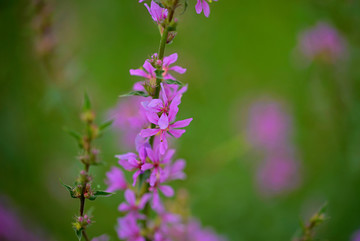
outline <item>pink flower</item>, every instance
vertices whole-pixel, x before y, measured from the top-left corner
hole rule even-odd
[[[169,73],[169,69],[170,70],[174,71],[180,74],[184,74],[186,71],[186,69],[176,65],[177,66],[174,66],[170,67],[170,65],[176,62],[178,58],[178,54],[176,53],[173,54],[169,56],[163,58],[163,65],[162,67],[164,71],[163,75],[164,79],[166,79],[177,80]]]
[[[172,164],[169,164],[169,165],[165,167],[164,174],[165,177],[164,177],[167,181],[180,179],[181,180],[185,179],[186,178],[186,174],[183,171],[186,165],[186,164],[185,160],[181,159],[177,160]]]
[[[276,148],[284,146],[288,141],[289,132],[291,131],[290,124],[290,118],[281,104],[281,103],[272,100],[268,101],[260,100],[251,105],[250,110],[247,129],[247,134],[249,141],[254,147],[263,149],[268,150],[273,150]]]
[[[351,237],[351,241],[360,241],[360,230],[356,230],[358,231],[355,231]]]
[[[284,155],[278,155],[269,157],[263,162],[258,170],[257,177],[257,182],[259,187],[262,194],[267,195],[275,195],[287,192],[295,189],[299,184],[299,164],[296,160],[292,158],[290,154]]]
[[[171,197],[174,195],[174,191],[172,187],[167,185],[162,185],[160,181],[157,181],[154,186],[149,187],[149,189],[152,193],[153,194],[152,203],[152,207],[155,211],[160,212],[164,212],[164,208],[161,202],[158,189],[159,190],[167,197]]]
[[[136,171],[133,175],[133,186],[135,186],[138,176],[143,173],[142,168],[142,167],[145,163],[146,157],[147,157],[146,153],[145,148],[143,148],[139,150],[138,149],[139,155],[137,155],[134,153],[128,153],[121,155],[116,155],[115,157],[119,159],[119,163],[125,170],[130,171]]]
[[[144,65],[143,63],[143,68],[137,69],[130,69],[130,75],[139,76],[144,77],[147,81],[151,81],[156,79],[156,75],[155,70],[156,70],[151,64],[148,60],[145,60]]]
[[[327,23],[323,22],[318,22],[315,26],[304,31],[299,35],[299,46],[298,46],[302,53],[308,60],[312,61],[316,59],[329,63],[333,63],[341,59],[346,56],[346,44],[344,39],[336,29]]]
[[[143,209],[145,205],[149,200],[151,198],[151,194],[144,194],[138,202],[136,199],[135,193],[132,190],[128,189],[125,192],[125,199],[127,202],[126,204],[125,202],[120,204],[118,210],[122,212],[131,212],[131,213],[139,218],[143,218],[142,217],[139,213],[139,211]]]
[[[170,122],[175,120],[177,114],[179,109],[178,106],[181,102],[181,97],[182,97],[181,93],[178,93],[172,100],[168,99],[165,89],[164,85],[165,84],[161,83],[161,92],[160,99],[152,99],[149,103],[149,101],[142,102],[142,104],[146,111],[148,111],[152,113],[158,113],[162,114],[164,113],[169,116],[169,118]]]
[[[117,229],[118,237],[121,239],[125,239],[128,241],[145,241],[145,238],[141,236],[141,231],[137,224],[137,220],[135,216],[131,215],[128,215],[123,218],[119,218],[118,221],[118,225]]]
[[[168,10],[160,7],[158,4],[153,1],[151,1],[151,7],[149,7],[146,3],[144,4],[145,6],[148,10],[153,20],[159,24],[160,24],[167,18],[168,14]]]
[[[209,5],[207,1],[209,1],[211,4],[212,0],[197,0],[197,3],[195,7],[197,14],[199,14],[203,11],[204,11],[204,15],[207,17],[209,17],[210,13],[210,9]],[[218,0],[213,0],[213,1],[217,1]]]
[[[154,186],[156,182],[156,181],[160,179],[160,175],[162,174],[163,170],[160,165],[168,165],[171,161],[171,159],[175,152],[175,150],[171,149],[166,152],[164,156],[160,155],[159,148],[155,148],[154,152],[151,148],[147,148],[147,150],[148,158],[153,162],[149,163],[145,163],[142,167],[143,171],[151,169],[151,174],[149,180],[149,182],[150,186]]]
[[[149,123],[146,116],[145,110],[141,107],[141,103],[149,98],[137,96],[132,96],[130,97],[123,98],[118,102],[117,106],[109,111],[109,118],[114,120],[113,124],[113,128],[121,132],[121,144],[126,147],[131,149],[135,149],[134,142],[128,140],[134,140],[140,131],[142,129],[147,127]]]
[[[187,119],[179,121],[173,123],[169,123],[174,119],[169,119],[169,118],[164,112],[160,117],[155,113],[147,113],[147,116],[150,122],[158,126],[154,129],[149,128],[141,130],[140,135],[140,136],[144,137],[148,137],[156,135],[160,135],[160,154],[164,154],[168,147],[167,141],[166,136],[167,138],[168,133],[177,138],[181,137],[184,132],[185,134],[185,129],[176,129],[178,128],[182,128],[188,126],[192,120],[192,118]],[[174,114],[173,113],[169,113],[169,117],[173,118]]]
[[[113,192],[119,190],[125,190],[127,187],[127,183],[124,176],[122,170],[116,167],[112,167],[110,171],[106,173],[107,179],[106,181],[105,181],[108,186],[108,187],[106,191],[109,192]]]

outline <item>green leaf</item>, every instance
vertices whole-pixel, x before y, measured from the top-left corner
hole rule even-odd
[[[65,184],[60,180],[61,184],[69,191],[70,195],[72,198],[76,198],[76,197],[73,192],[73,187],[70,186]]]
[[[87,93],[85,91],[84,96],[84,110],[91,110],[91,104],[90,99]]]
[[[170,84],[176,84],[180,86],[184,86],[185,85],[181,82],[177,80],[171,80],[169,79],[165,81],[167,82],[165,83]]]
[[[113,194],[113,193],[103,191],[97,190],[99,191],[95,191],[94,195],[89,198],[89,200],[93,201],[94,200],[98,197],[107,197]]]
[[[75,231],[75,233],[79,241],[81,240],[82,236],[82,232],[83,228],[82,228],[78,230],[74,229]]]
[[[164,70],[158,69],[155,70],[156,78],[159,79],[163,79],[163,75],[162,75],[164,72]]]
[[[109,120],[111,121],[108,121],[104,123],[99,126],[99,130],[102,131],[106,129],[107,127],[111,126],[114,120]]]
[[[69,129],[65,127],[62,129],[69,134],[69,135],[73,137],[79,142],[83,139],[82,138],[81,134],[75,131]]]
[[[141,96],[146,97],[150,96],[146,93],[142,91],[132,91],[128,93],[120,96],[120,97],[133,96]]]

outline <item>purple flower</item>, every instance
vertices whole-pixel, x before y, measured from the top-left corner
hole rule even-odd
[[[145,6],[148,10],[153,20],[159,24],[160,24],[167,18],[168,14],[168,10],[160,7],[158,4],[153,1],[151,1],[151,7],[149,7],[146,3],[144,4]]]
[[[141,148],[139,151],[138,149],[139,155],[137,155],[134,153],[128,153],[121,155],[116,155],[115,157],[119,159],[119,163],[125,170],[130,171],[136,171],[133,175],[133,186],[135,186],[138,177],[142,172],[143,174],[142,167],[145,163],[147,155],[145,149],[146,148]]]
[[[149,189],[152,193],[153,194],[152,201],[152,207],[155,211],[160,212],[164,212],[164,208],[161,202],[158,189],[159,190],[167,197],[171,197],[174,195],[174,191],[172,187],[167,185],[162,185],[160,181],[157,181],[154,186],[150,186]]]
[[[92,241],[109,241],[110,239],[108,235],[104,234],[98,237],[93,238]]]
[[[156,68],[152,66],[152,64],[147,60],[146,59],[143,65],[143,68],[137,69],[130,69],[130,75],[138,76],[143,77],[149,82],[152,83],[155,81],[156,81],[156,74],[155,72]]]
[[[209,17],[210,13],[210,8],[208,2],[212,2],[212,0],[197,0],[197,3],[195,7],[197,14],[199,14],[203,11],[204,11],[204,15],[207,17]],[[213,0],[213,1],[217,1],[218,0]]]
[[[131,215],[128,215],[123,218],[119,218],[118,221],[118,225],[117,229],[118,237],[121,239],[125,239],[128,241],[145,241],[145,238],[141,236],[141,231],[137,224],[137,220],[135,216]]]
[[[188,126],[192,120],[192,118],[187,119],[171,123],[169,118],[164,112],[160,117],[155,113],[147,113],[147,116],[150,122],[158,126],[154,129],[148,128],[150,129],[141,129],[140,136],[144,137],[148,137],[156,135],[160,135],[160,154],[164,154],[168,147],[167,140],[166,138],[168,134],[169,133],[176,138],[177,138],[181,137],[184,132],[185,134],[185,129],[176,129],[178,128],[182,128]],[[170,113],[169,116],[172,117],[172,113]]]
[[[329,63],[333,63],[345,57],[347,53],[346,48],[346,44],[344,39],[336,29],[327,23],[323,22],[318,22],[315,26],[304,31],[300,33],[299,38],[299,48],[302,53],[308,60],[312,61],[316,59]]]
[[[288,138],[290,130],[290,118],[280,103],[275,101],[266,101],[260,100],[251,105],[250,110],[247,130],[247,134],[249,142],[256,148],[268,150],[273,150],[276,148],[284,146],[288,142]]]
[[[355,231],[351,237],[351,241],[360,241],[360,230],[356,230],[358,231]]]
[[[165,167],[164,173],[165,177],[164,177],[167,181],[180,179],[181,180],[185,179],[186,178],[186,174],[183,171],[184,167],[185,169],[186,164],[185,160],[181,159],[178,160],[177,160],[172,164],[171,164]]]
[[[152,114],[157,113],[163,114],[164,113],[169,116],[169,121],[172,122],[175,120],[179,109],[178,107],[181,102],[182,93],[181,95],[180,91],[173,99],[169,99],[167,96],[164,85],[165,84],[161,83],[161,94],[160,99],[152,99],[149,103],[149,101],[142,102],[142,104],[146,111],[151,112],[150,115],[154,115]],[[148,115],[148,113],[145,114]]]
[[[295,189],[298,185],[300,180],[299,175],[299,163],[288,154],[283,155],[270,156],[263,162],[258,170],[257,177],[257,182],[260,190],[262,194],[267,195],[275,195],[290,191]]]
[[[139,218],[143,218],[141,217],[143,216],[139,215],[139,211],[143,209],[145,205],[149,200],[151,198],[151,194],[144,194],[138,202],[136,199],[135,193],[132,190],[128,189],[125,192],[125,199],[127,202],[126,204],[125,202],[120,204],[118,210],[122,212],[131,212],[133,215],[138,217]]]
[[[164,71],[163,75],[164,79],[166,79],[177,80],[168,72],[171,70],[176,72],[180,74],[184,74],[186,71],[186,69],[179,66],[174,66],[170,67],[170,65],[176,62],[178,58],[178,54],[176,53],[173,54],[169,56],[163,58],[163,65],[162,67]]]
[[[105,191],[109,192],[113,192],[119,190],[126,190],[127,186],[127,183],[124,176],[122,170],[116,167],[112,167],[110,171],[106,173],[107,179],[106,181],[105,181],[108,186],[107,190]]]
[[[145,110],[141,107],[141,103],[149,98],[147,98],[136,96],[132,96],[130,97],[122,98],[117,105],[117,106],[109,111],[109,118],[114,120],[113,127],[121,132],[121,144],[126,147],[131,149],[135,149],[134,142],[128,140],[134,140],[140,131],[142,129],[147,127],[149,123],[146,116]]]
[[[151,174],[149,180],[149,182],[150,186],[154,186],[157,180],[159,180],[163,170],[162,171],[161,165],[166,165],[170,163],[171,159],[175,152],[175,150],[171,149],[166,152],[163,156],[160,153],[159,148],[155,148],[154,152],[151,148],[147,148],[148,159],[149,158],[151,162],[152,163],[145,163],[142,167],[143,171],[151,169]]]

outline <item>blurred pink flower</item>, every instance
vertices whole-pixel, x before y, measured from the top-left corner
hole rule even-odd
[[[360,241],[360,230],[358,230],[354,232],[351,238],[351,241]]]
[[[261,163],[259,168],[257,171],[257,183],[261,193],[265,195],[275,195],[291,191],[298,187],[300,179],[299,170],[299,163],[290,155],[279,155],[267,157],[265,161]]]
[[[290,124],[290,117],[285,111],[282,105],[278,102],[272,100],[268,101],[261,100],[256,102],[251,105],[250,110],[247,128],[247,136],[249,141],[254,147],[267,150],[271,150],[279,146],[285,145],[288,140],[289,132],[291,131]]]
[[[109,111],[109,118],[114,119],[113,126],[114,128],[120,131],[121,135],[121,144],[125,147],[129,149],[135,149],[135,145],[133,141],[128,140],[134,140],[139,133],[141,129],[146,128],[148,124],[147,118],[144,110],[141,106],[141,102],[148,100],[148,98],[142,97],[130,96],[132,97],[127,97],[123,98],[118,102],[117,106]]]
[[[300,33],[299,37],[299,41],[298,48],[307,59],[311,61],[318,59],[325,62],[329,63],[333,63],[346,56],[346,43],[344,39],[336,29],[327,23],[323,22],[318,22],[315,26],[305,30]]]

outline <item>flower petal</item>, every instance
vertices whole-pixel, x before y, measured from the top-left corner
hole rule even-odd
[[[164,65],[167,66],[168,66],[176,62],[178,58],[178,54],[177,53],[173,53],[175,54],[172,54],[166,57],[164,57],[163,62]]]
[[[184,120],[178,121],[170,125],[172,129],[173,128],[181,128],[185,127],[189,125],[193,119],[194,118],[189,118]]]
[[[176,138],[180,138],[186,131],[183,129],[170,129],[169,132]]]
[[[201,1],[203,0],[197,0],[197,3],[195,7],[197,15],[198,13],[199,15],[202,11],[202,6]]]
[[[170,197],[174,195],[174,191],[173,188],[167,185],[161,185],[158,187],[166,197]]]
[[[204,14],[206,17],[209,17],[210,13],[210,9],[209,4],[205,1],[207,0],[202,0],[202,3]]]
[[[125,198],[127,202],[131,205],[134,205],[136,202],[136,198],[135,194],[132,190],[128,189],[125,192]]]
[[[148,137],[156,135],[159,131],[159,129],[142,129],[140,133],[140,136],[144,137]]]
[[[185,68],[183,68],[179,66],[173,66],[169,69],[172,70],[180,74],[184,74],[185,73],[187,69]]]
[[[160,129],[165,130],[167,127],[168,129],[169,123],[169,119],[168,117],[164,112],[159,119],[158,122],[158,127],[159,125]]]

